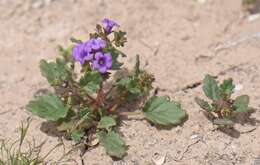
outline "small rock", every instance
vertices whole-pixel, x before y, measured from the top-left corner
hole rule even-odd
[[[166,155],[167,154],[160,155],[159,153],[155,153],[152,159],[152,161],[153,161],[155,165],[163,165],[165,163]]]
[[[33,0],[31,3],[32,8],[37,9],[44,7],[44,1],[42,0]]]
[[[44,6],[48,6],[55,0],[32,0],[31,3],[32,8],[37,9],[43,8]]]
[[[243,85],[239,84],[236,84],[235,87],[234,91],[235,89],[235,91],[239,91],[243,89]]]
[[[259,157],[253,160],[252,165],[259,165],[260,163],[260,155]]]
[[[194,134],[190,136],[190,139],[195,139],[200,138],[200,135],[198,134]]]
[[[253,14],[248,16],[248,20],[249,22],[253,22],[254,21],[260,17],[260,13],[256,13],[258,14]]]
[[[197,2],[201,4],[205,4],[207,0],[197,0]]]
[[[55,0],[44,0],[44,4],[47,6],[48,6]]]

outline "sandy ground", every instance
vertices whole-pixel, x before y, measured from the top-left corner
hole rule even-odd
[[[250,22],[246,18],[242,8],[240,0],[207,0],[203,5],[194,0],[100,0],[44,0],[0,0],[0,88],[0,137],[15,139],[18,134],[18,130],[21,120],[25,120],[30,114],[26,112],[24,107],[37,91],[43,89],[49,89],[47,82],[40,74],[38,63],[41,58],[54,59],[57,53],[56,48],[57,44],[68,45],[68,41],[71,36],[87,37],[87,35],[102,18],[107,17],[118,21],[128,33],[128,42],[124,50],[128,54],[128,58],[124,60],[128,68],[134,64],[134,55],[140,53],[142,61],[142,66],[154,74],[156,78],[156,85],[165,90],[158,94],[166,94],[181,102],[183,107],[189,113],[189,118],[183,125],[167,130],[159,130],[151,126],[148,122],[131,120],[125,121],[120,128],[121,133],[129,146],[128,154],[123,160],[114,162],[110,157],[106,155],[102,147],[96,148],[86,153],[83,157],[86,165],[144,165],[153,164],[152,158],[156,155],[162,156],[166,155],[165,165],[198,165],[202,164],[223,165],[239,164],[250,165],[260,154],[260,130],[259,126],[260,116],[260,33],[260,19]],[[212,125],[201,112],[200,108],[194,103],[194,96],[204,97],[200,86],[186,91],[179,90],[187,85],[201,80],[206,72],[215,75],[221,72],[225,72],[219,78],[220,80],[232,76],[235,82],[243,87],[237,94],[249,94],[251,98],[251,106],[257,110],[249,119],[242,124],[237,124],[236,128],[239,132],[233,137],[219,131],[215,131]],[[41,125],[44,121],[34,116],[30,129],[29,138],[34,137],[39,143],[46,139],[48,144],[44,146],[44,153],[58,142],[58,137],[44,132],[49,131]],[[57,149],[49,158],[55,159],[62,154],[62,149]],[[77,160],[77,152],[71,156]],[[71,142],[66,142],[68,149]]]

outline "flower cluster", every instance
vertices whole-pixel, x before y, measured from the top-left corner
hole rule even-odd
[[[92,68],[97,70],[101,73],[106,73],[108,69],[112,68],[112,57],[110,53],[108,52],[104,52],[104,48],[106,48],[107,44],[106,40],[99,38],[91,38],[91,39],[85,42],[78,43],[73,49],[73,56],[75,60],[80,62],[81,65],[86,64],[84,63],[89,62],[92,64]],[[120,26],[115,22],[106,18],[102,21],[103,27],[103,28],[106,34],[110,34],[111,33],[113,28]]]

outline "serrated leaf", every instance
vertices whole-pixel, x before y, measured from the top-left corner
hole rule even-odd
[[[111,70],[119,70],[123,64],[124,63],[120,63],[118,60],[119,55],[118,52],[114,51],[112,53],[111,51],[112,61],[112,65]]]
[[[240,112],[246,112],[250,109],[248,108],[249,102],[249,96],[247,95],[242,95],[236,98],[234,103],[235,111]]]
[[[72,43],[82,43],[82,40],[78,39],[74,37],[71,37],[70,40]]]
[[[126,153],[126,145],[122,138],[121,139],[120,135],[113,131],[107,133],[103,131],[97,134],[97,136],[101,144],[105,149],[108,154],[113,157],[119,158],[123,158],[123,157]]]
[[[117,47],[122,46],[124,46],[125,42],[127,42],[126,34],[127,33],[120,30],[118,32],[116,31],[114,32],[114,36],[115,44]]]
[[[143,111],[147,119],[156,124],[163,125],[175,125],[180,124],[187,115],[185,111],[182,110],[180,104],[176,102],[172,101],[167,97],[166,96],[162,97],[154,96],[148,100],[143,109]]]
[[[76,141],[80,141],[84,135],[84,132],[82,131],[76,130],[72,132],[71,135],[72,140]]]
[[[64,80],[69,80],[71,78],[71,74],[64,60],[58,58],[57,57],[56,62],[49,62],[49,63],[45,60],[41,60],[40,63],[40,67],[42,75],[46,78],[49,83],[53,85],[57,85],[59,83]]]
[[[206,75],[203,81],[203,90],[206,96],[211,99],[215,101],[218,101],[220,98],[220,92],[217,82],[212,76],[208,75]]]
[[[197,97],[196,96],[195,101],[202,109],[209,111],[212,111],[213,110],[210,104],[206,101]]]
[[[230,77],[229,79],[223,81],[223,82],[220,86],[220,92],[221,96],[227,97],[229,98],[234,91],[235,87],[234,83],[233,85],[233,81]]]
[[[73,63],[76,61],[73,59],[72,53],[72,50],[74,46],[75,45],[71,45],[67,48],[64,48],[60,45],[58,46],[59,54],[64,58],[65,62],[66,63],[70,62]]]
[[[92,112],[90,108],[86,107],[83,111],[80,112],[80,119],[77,123],[77,127],[79,128],[83,128],[85,129],[90,128],[93,124],[93,116]]]
[[[113,117],[105,116],[103,117],[102,117],[98,124],[97,128],[102,129],[107,129],[116,125],[116,121]]]
[[[27,110],[36,115],[42,118],[52,121],[56,121],[58,120],[66,117],[68,112],[69,108],[65,106],[58,96],[57,96],[53,94],[47,94],[49,95],[44,95],[37,98],[36,100],[30,101],[26,108]]]
[[[129,86],[130,82],[131,84],[132,79],[129,77],[123,77],[125,78],[118,79],[116,83],[116,85],[118,85],[124,87]]]
[[[126,78],[122,78],[118,80],[116,84],[120,87],[118,88],[123,88],[127,90],[132,94],[137,95],[141,95],[142,93],[142,91],[137,87],[135,82],[133,78],[131,77],[124,77]]]
[[[102,83],[102,78],[101,74],[97,71],[89,71],[91,72],[86,72],[82,78],[80,80],[80,84],[87,92],[92,93],[96,92],[100,87],[101,81]]]
[[[213,120],[213,124],[219,125],[222,126],[233,126],[234,124],[234,122],[232,120],[224,118],[225,119],[215,119]]]

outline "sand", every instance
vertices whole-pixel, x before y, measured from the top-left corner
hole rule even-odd
[[[163,90],[159,91],[159,95],[168,95],[173,99],[180,102],[189,115],[188,120],[183,125],[167,130],[159,130],[145,121],[128,120],[123,122],[119,129],[129,147],[128,154],[123,160],[114,161],[107,155],[102,147],[95,148],[87,152],[83,157],[86,165],[146,165],[153,164],[153,157],[166,155],[164,165],[199,165],[203,164],[222,165],[239,164],[248,165],[260,156],[260,130],[259,126],[260,116],[260,41],[260,18],[249,22],[239,0],[209,0],[205,1],[185,0],[96,0],[0,0],[0,89],[0,137],[15,140],[18,136],[18,130],[21,121],[32,115],[25,111],[25,106],[37,91],[50,89],[46,80],[41,76],[38,65],[41,58],[52,60],[57,56],[57,44],[68,46],[70,36],[85,38],[94,28],[96,23],[106,17],[116,20],[128,33],[128,42],[123,50],[129,56],[124,60],[126,68],[131,68],[134,63],[135,54],[140,54],[142,67],[154,74],[156,78],[155,86],[159,86]],[[236,94],[249,94],[251,98],[250,106],[254,107],[257,111],[249,117],[244,123],[234,126],[239,131],[231,136],[222,132],[215,130],[210,121],[207,120],[194,100],[195,96],[204,97],[200,86],[185,91],[181,90],[183,87],[201,80],[208,73],[214,75],[221,73],[219,80],[230,77],[242,88]],[[50,131],[42,119],[33,117],[28,136],[29,140],[33,136],[38,143],[47,140],[43,150],[45,153],[58,142],[58,137]],[[63,150],[59,147],[48,159],[55,159],[61,155]],[[79,161],[78,152],[73,152],[72,157]],[[73,142],[65,141],[67,151]]]

